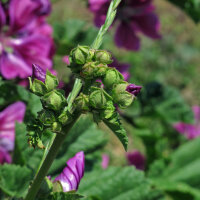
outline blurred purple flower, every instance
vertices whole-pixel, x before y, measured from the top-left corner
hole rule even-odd
[[[149,37],[153,39],[160,39],[161,37],[159,33],[160,25],[158,18],[154,13],[155,8],[152,4],[152,0],[127,0],[121,2],[118,8],[117,15],[114,22],[119,21],[116,31],[115,36],[115,42],[118,47],[122,47],[128,50],[132,50],[137,51],[140,47],[140,40],[137,34],[140,32]],[[99,27],[105,22],[106,16],[107,11],[111,0],[89,0],[89,7],[91,11],[95,14],[94,24]]]
[[[110,67],[114,67],[124,76],[124,80],[127,81],[129,80],[130,76],[129,70],[130,66],[130,64],[126,63],[119,63],[116,58],[113,58],[113,62],[110,64],[109,65]]]
[[[50,4],[49,0],[10,0],[7,6],[1,3],[0,4],[0,74],[6,79],[12,79],[17,77],[22,78],[26,78],[31,75],[32,71],[31,64],[35,63],[41,66],[45,66],[44,69],[51,69],[52,65],[51,58],[54,52],[54,46],[52,38],[52,30],[51,26],[47,24],[45,18],[46,14],[50,12]]]
[[[80,152],[79,152],[72,158],[67,161],[67,167],[65,167],[61,174],[56,177],[54,181],[59,181],[62,186],[63,190],[63,192],[69,192],[67,191],[77,190],[82,177],[83,177],[84,173],[84,161],[85,163],[84,152],[82,151]]]
[[[134,165],[137,169],[142,170],[146,169],[145,168],[145,164],[146,158],[138,151],[132,151],[134,152],[129,152],[126,154],[127,160],[129,165]]]
[[[11,105],[10,105],[0,113],[0,164],[2,164],[5,162],[11,163],[11,158],[9,154],[9,152],[13,150],[14,149],[15,131],[15,125],[16,121],[20,123],[23,121],[25,113],[26,107],[24,103],[22,102],[17,102]]]
[[[107,154],[103,154],[102,157],[102,161],[101,165],[103,169],[106,169],[108,167],[110,158],[109,157]]]
[[[129,84],[126,89],[126,91],[127,91],[135,96],[137,96],[140,92],[140,91],[142,88],[142,86],[138,86],[134,84]]]
[[[195,120],[194,124],[189,124],[181,122],[174,124],[173,127],[180,133],[186,136],[188,140],[189,139],[193,139],[200,136],[200,107],[198,106],[193,106],[192,108],[194,115]]]
[[[65,56],[64,56],[62,60],[65,64],[70,65],[69,56],[67,55]]]

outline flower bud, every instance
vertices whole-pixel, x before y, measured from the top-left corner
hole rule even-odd
[[[87,59],[87,62],[90,62],[94,60],[95,49],[94,51],[94,49],[90,49],[89,52]]]
[[[35,64],[32,64],[32,81],[34,81],[34,79],[37,79],[43,82],[44,84],[46,77],[46,72],[39,66]]]
[[[104,89],[100,88],[93,87],[89,97],[89,102],[90,106],[96,109],[104,109],[106,107],[107,103],[108,100],[112,100],[112,97],[108,94],[106,93]]]
[[[107,65],[103,64],[100,64],[96,65],[96,66],[94,74],[95,77],[101,77],[105,75],[108,69],[109,69]]]
[[[38,118],[43,125],[47,126],[52,125],[52,123],[56,121],[55,116],[53,112],[48,110],[42,110],[42,111],[38,113]]]
[[[137,96],[139,94],[142,87],[143,86],[138,86],[134,84],[129,84],[126,89],[126,91],[130,93],[135,96]]]
[[[101,119],[107,119],[111,118],[116,109],[114,105],[113,106],[113,101],[108,101],[105,109],[100,112],[100,115]]]
[[[30,89],[33,93],[39,96],[42,96],[46,94],[47,93],[47,89],[44,83],[41,81],[37,79],[34,79],[32,83],[32,80],[29,76],[29,81]]]
[[[57,90],[54,90],[44,95],[44,97],[42,99],[44,106],[48,108],[53,110],[58,111],[66,104],[66,100],[62,93]]]
[[[94,56],[95,61],[97,61],[101,63],[108,64],[112,63],[113,59],[112,61],[112,57],[110,53],[104,50],[96,50]]]
[[[126,108],[131,105],[132,101],[133,103],[134,96],[128,92],[127,93],[126,89],[128,85],[128,83],[126,82],[122,82],[120,83],[115,85],[112,92],[112,96],[115,103],[121,108]]]
[[[121,73],[119,72],[114,68],[109,68],[106,72],[106,74],[102,81],[103,81],[103,83],[107,88],[111,88],[115,83],[116,85],[119,81],[123,80],[123,77]]]
[[[77,64],[83,65],[84,64],[85,64],[89,55],[89,47],[87,46],[79,46],[79,45],[71,51],[70,56],[70,64],[71,62],[71,61]]]
[[[86,79],[93,79],[94,77],[94,72],[96,67],[96,63],[94,62],[89,62],[84,65],[80,74],[81,76],[82,77]]]
[[[59,85],[59,81],[58,81],[57,77],[52,74],[51,73],[51,72],[47,70],[46,75],[46,77],[45,84],[48,90],[48,91],[52,91],[53,90]]]
[[[63,125],[70,124],[68,123],[72,122],[73,118],[73,115],[67,110],[63,110],[59,117],[58,116],[58,121]]]
[[[89,111],[89,97],[86,95],[82,93],[75,99],[74,105],[75,104],[77,110],[85,112],[85,111]]]

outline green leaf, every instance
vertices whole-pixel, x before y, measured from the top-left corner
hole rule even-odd
[[[0,188],[2,191],[10,196],[15,197],[24,197],[27,191],[31,177],[31,170],[24,166],[24,167],[12,164],[3,164],[5,165],[0,165]]]
[[[167,0],[179,7],[185,12],[186,12],[187,15],[192,18],[194,22],[198,23],[200,19],[200,1],[198,0],[180,0],[182,1],[178,0]]]
[[[79,194],[71,192],[63,193],[65,192],[55,192],[57,193],[53,193],[53,195],[50,195],[47,200],[78,200],[82,198],[83,196]]]
[[[58,155],[54,161],[53,165],[50,169],[49,174],[53,175],[54,174],[61,171],[65,164],[68,159],[74,156],[77,152],[82,151],[86,154],[86,156],[95,152],[102,148],[106,143],[107,142],[107,138],[104,132],[97,128],[96,124],[93,122],[87,117],[81,116],[81,117],[75,125],[68,134],[65,141],[60,150]],[[86,164],[87,166],[87,161]]]
[[[121,123],[119,118],[119,114],[117,112],[109,119],[104,119],[103,121],[115,134],[119,139],[123,145],[125,150],[127,150],[128,142],[128,138],[126,132]]]
[[[150,182],[144,177],[144,173],[138,170],[137,170],[133,166],[129,167],[111,167],[105,170],[102,169],[90,172],[85,174],[82,180],[78,190],[81,194],[85,195],[85,199],[89,199],[91,197],[96,197],[96,199],[105,200],[109,199],[110,200],[140,200],[161,199],[162,196],[159,191],[152,188]]]

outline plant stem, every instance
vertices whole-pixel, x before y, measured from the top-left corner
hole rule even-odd
[[[27,195],[25,198],[25,200],[34,200],[37,193],[39,189],[41,184],[47,173],[57,154],[60,148],[64,141],[67,134],[75,123],[79,117],[81,115],[78,115],[72,122],[63,128],[63,133],[61,133],[57,134],[51,147],[43,163],[34,179],[32,184],[31,185]]]
[[[37,193],[43,180],[44,179],[60,148],[64,141],[66,136],[79,117],[81,115],[77,115],[71,123],[64,127],[63,128],[63,133],[65,134],[57,134],[56,137],[51,140],[52,146],[50,143],[50,148],[47,148],[45,152],[43,157],[42,162],[41,162],[35,177],[24,200],[34,200]],[[117,7],[121,1],[122,0],[112,0],[108,10],[107,15],[105,22],[105,24],[101,27],[95,40],[91,46],[92,48],[97,49],[101,46],[103,39],[104,36],[107,31],[112,24],[116,15],[116,11]],[[82,87],[82,83],[80,79],[76,79],[75,82],[72,92],[70,94],[67,99],[68,105],[67,109],[71,111],[72,107],[73,102],[79,93]]]

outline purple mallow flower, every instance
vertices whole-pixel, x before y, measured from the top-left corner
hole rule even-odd
[[[49,0],[10,0],[7,6],[0,2],[0,73],[5,79],[22,78],[26,78],[31,75],[32,71],[31,64],[35,63],[41,66],[44,66],[44,69],[52,69],[52,61],[51,59],[54,52],[54,46],[52,38],[52,30],[51,26],[46,23],[46,14],[50,12],[50,4]]]
[[[39,66],[35,64],[33,64],[32,67],[32,79],[37,79],[43,82],[45,82],[46,76],[46,72]]]
[[[9,163],[11,162],[11,158],[9,152],[10,152],[14,149],[15,131],[15,125],[16,121],[20,123],[22,122],[25,114],[26,107],[24,103],[22,102],[17,102],[9,106],[1,112],[0,113],[0,164],[2,164],[6,162]]]
[[[189,124],[181,122],[174,124],[174,128],[180,133],[184,135],[189,139],[193,139],[200,136],[200,107],[198,106],[193,106],[192,108],[194,115],[195,120],[194,124]]]
[[[134,84],[129,84],[126,89],[126,91],[127,91],[135,96],[137,96],[140,92],[140,91],[142,88],[142,86],[138,86]]]
[[[115,42],[118,47],[122,47],[128,50],[139,50],[140,46],[140,40],[138,36],[140,32],[149,37],[153,39],[160,39],[161,37],[159,33],[160,25],[158,18],[154,13],[155,8],[152,4],[152,0],[125,0],[120,3],[115,21],[118,21],[118,23],[115,35]],[[105,22],[106,16],[107,11],[111,0],[89,0],[89,7],[91,11],[95,14],[94,24],[99,27]]]
[[[135,169],[144,170],[145,168],[145,164],[146,158],[138,151],[134,151],[132,152],[128,152],[126,155],[127,160],[129,165],[133,165],[137,168]]]
[[[67,191],[77,190],[82,177],[83,177],[84,173],[84,161],[85,163],[84,152],[82,151],[80,152],[79,152],[72,158],[67,161],[67,167],[65,167],[61,174],[56,177],[54,181],[59,181],[62,186],[63,190],[63,192],[69,192]]]
[[[129,70],[130,66],[130,64],[126,63],[119,63],[116,58],[113,58],[113,62],[110,64],[109,65],[110,67],[114,67],[124,76],[124,80],[127,81],[129,80],[130,76]]]

